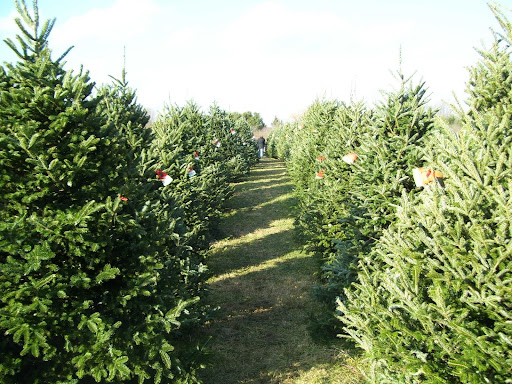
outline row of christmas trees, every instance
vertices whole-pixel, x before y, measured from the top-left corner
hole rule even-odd
[[[257,160],[257,152],[248,123],[242,119],[235,120],[215,105],[205,114],[191,103],[183,107],[168,107],[156,122],[148,126],[148,115],[136,100],[134,91],[128,87],[124,74],[109,85],[96,87],[85,71],[74,72],[63,68],[63,56],[54,60],[47,41],[55,20],[40,24],[36,1],[31,12],[23,1],[18,3],[20,34],[16,42],[5,40],[19,56],[18,62],[0,68],[0,382],[5,383],[159,382],[197,383],[199,341],[193,336],[211,312],[202,301],[207,276],[204,260],[212,229],[225,200],[231,193],[229,183],[244,175]]]
[[[373,383],[502,383],[510,381],[512,361],[512,139],[511,135],[512,99],[512,26],[499,6],[490,6],[504,32],[495,34],[495,42],[490,49],[479,51],[481,59],[470,71],[467,108],[455,107],[462,123],[458,130],[448,126],[427,105],[425,85],[398,73],[399,89],[385,93],[384,100],[373,108],[354,102],[347,104],[336,101],[315,101],[297,123],[283,124],[268,140],[269,153],[285,160],[296,187],[299,206],[297,220],[310,250],[317,252],[324,259],[315,293],[325,304],[325,312],[316,315],[316,332],[327,331],[352,339],[363,351],[370,362],[366,374]]]

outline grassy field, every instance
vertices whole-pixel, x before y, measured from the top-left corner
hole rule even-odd
[[[361,362],[354,351],[345,351],[335,344],[330,346],[315,344],[308,333],[308,317],[315,309],[315,303],[310,295],[317,263],[312,257],[302,251],[293,222],[293,206],[292,185],[281,162],[264,158],[245,181],[236,184],[234,197],[230,201],[228,210],[219,229],[220,239],[213,246],[208,264],[214,275],[210,280],[211,293],[208,300],[211,305],[220,307],[214,320],[207,324],[204,332],[212,337],[211,348],[211,365],[201,374],[205,384],[257,383],[316,384],[358,384],[364,382],[359,372]]]

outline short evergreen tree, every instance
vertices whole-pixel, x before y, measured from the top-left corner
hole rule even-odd
[[[466,121],[458,135],[445,126],[444,132],[433,139],[434,146],[427,159],[429,165],[446,175],[445,188],[429,188],[416,198],[404,196],[398,214],[398,221],[384,235],[375,250],[361,260],[358,282],[353,289],[348,290],[345,304],[338,304],[344,316],[340,318],[349,333],[368,354],[375,367],[373,382],[451,383],[504,382],[509,378],[512,359],[511,329],[508,325],[512,318],[512,297],[509,285],[511,265],[510,245],[511,227],[510,169],[512,165],[509,117],[491,119],[474,111],[474,116]]]
[[[317,166],[322,168],[326,177],[322,180],[317,180],[317,188],[314,194],[309,195],[310,204],[304,204],[303,219],[307,225],[302,226],[306,232],[310,244],[308,248],[314,251],[321,256],[321,268],[318,274],[318,283],[314,288],[314,295],[323,305],[323,312],[314,315],[315,320],[311,324],[314,330],[313,334],[322,337],[333,338],[336,332],[335,303],[335,298],[339,295],[340,281],[348,281],[347,276],[353,272],[350,264],[344,265],[345,259],[339,259],[337,247],[340,242],[350,239],[353,234],[348,228],[344,220],[350,213],[347,207],[347,196],[351,190],[351,178],[353,174],[353,163],[344,161],[353,153],[358,153],[361,141],[371,124],[372,112],[367,109],[363,103],[354,102],[347,106],[341,105],[334,119],[329,139],[321,155],[316,160]]]
[[[281,125],[277,128],[272,130],[269,135],[266,141],[266,152],[267,156],[285,161],[289,158],[292,145],[295,139],[294,138],[295,132],[297,127],[297,123],[286,123]]]
[[[225,200],[230,196],[232,190],[227,183],[228,177],[219,165],[219,160],[223,157],[217,152],[220,148],[215,147],[214,141],[219,140],[221,146],[227,144],[208,131],[206,124],[208,118],[194,103],[188,103],[185,107],[173,106],[167,108],[166,113],[151,126],[154,136],[151,152],[158,168],[166,172],[174,180],[171,184],[172,194],[179,199],[183,208],[183,219],[187,227],[187,244],[198,250],[206,250],[211,239],[210,231],[218,219]]]

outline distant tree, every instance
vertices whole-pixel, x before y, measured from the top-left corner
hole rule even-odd
[[[247,122],[251,128],[253,132],[260,130],[265,127],[265,124],[262,118],[259,113],[247,111],[242,113],[236,112],[230,112],[230,116],[235,120],[239,119],[240,118],[244,118]]]
[[[281,120],[280,121],[276,115],[271,125],[272,127],[276,127],[282,124],[283,122]]]

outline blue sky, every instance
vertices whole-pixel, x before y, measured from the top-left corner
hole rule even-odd
[[[499,28],[485,0],[314,0],[243,0],[38,0],[41,18],[58,18],[49,40],[55,58],[73,44],[73,49],[67,57],[67,69],[79,69],[81,64],[90,72],[92,80],[99,84],[110,81],[108,75],[119,76],[123,65],[123,50],[126,46],[128,81],[137,92],[139,102],[154,111],[160,111],[165,103],[183,104],[190,99],[207,109],[214,101],[225,110],[259,112],[269,125],[275,116],[288,121],[299,114],[319,96],[347,101],[353,96],[371,105],[381,100],[380,90],[392,90],[396,83],[390,72],[398,70],[399,54],[401,48],[404,72],[426,81],[433,105],[440,105],[443,100],[453,102],[453,91],[463,100],[468,68],[479,60],[475,48],[489,45],[492,40],[491,28]],[[18,31],[13,21],[16,13],[13,0],[0,0],[0,38],[14,38]],[[4,43],[0,41],[0,62],[14,62],[16,57]],[[512,0],[507,0],[500,3],[511,8]]]

